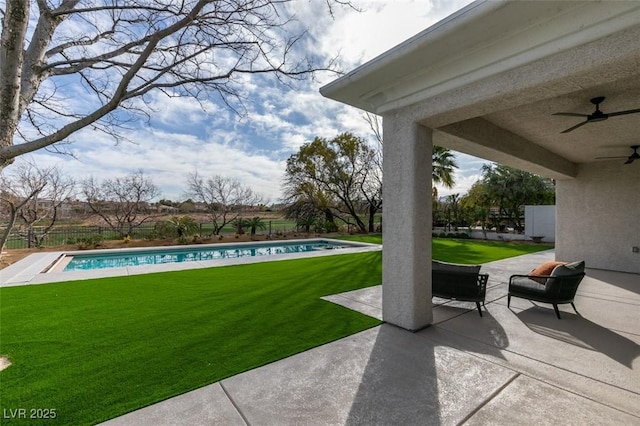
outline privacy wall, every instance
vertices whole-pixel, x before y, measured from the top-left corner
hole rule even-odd
[[[537,205],[535,206],[525,206],[525,236],[532,240],[535,237],[543,237],[540,241],[547,242],[555,242],[556,212],[555,205]]]

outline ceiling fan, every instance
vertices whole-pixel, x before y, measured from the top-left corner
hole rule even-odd
[[[630,164],[634,162],[632,161],[639,160],[640,160],[640,153],[638,153],[638,149],[640,149],[640,145],[634,145],[629,147],[634,151],[629,157],[620,156],[610,157],[598,157],[595,159],[616,159],[627,158],[627,161],[623,164]]]
[[[590,102],[595,105],[595,111],[591,114],[560,112],[552,114],[554,115],[561,116],[582,117],[586,117],[586,120],[561,132],[562,133],[568,133],[586,124],[594,122],[603,121],[610,117],[636,113],[640,113],[640,109],[635,109],[610,113],[605,113],[600,110],[599,105],[601,103],[606,99],[603,96],[599,97],[591,98]]]

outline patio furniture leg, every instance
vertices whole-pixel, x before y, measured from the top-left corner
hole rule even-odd
[[[571,302],[571,305],[578,316],[581,316],[579,312],[577,310],[573,302]]]
[[[556,315],[559,318],[557,319],[561,319],[561,318],[557,304],[554,303],[553,305]]]
[[[510,305],[511,296],[512,295],[508,294],[508,303],[507,305],[509,309]]]
[[[480,315],[481,318],[483,316],[482,313],[481,309],[480,302],[476,302],[477,308]]]

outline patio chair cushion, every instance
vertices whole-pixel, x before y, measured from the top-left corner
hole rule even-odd
[[[510,285],[514,286],[518,288],[520,292],[527,294],[543,294],[546,290],[546,283],[545,279],[542,279],[542,282],[532,276],[512,276],[510,280]]]
[[[545,283],[543,284],[533,281],[537,278],[530,275],[512,275],[509,280],[507,306],[510,307],[510,301],[512,297],[517,297],[539,302],[552,304],[557,317],[561,318],[557,305],[560,304],[570,303],[575,308],[573,304],[574,298],[579,285],[584,277],[585,261],[578,261],[572,263],[556,266],[550,275],[545,276]]]
[[[550,276],[557,267],[562,265],[566,265],[566,262],[556,261],[549,261],[545,262],[532,270],[529,274],[531,276]],[[530,277],[541,284],[545,284],[547,278],[536,278]]]
[[[550,275],[555,277],[559,277],[564,276],[573,275],[584,272],[585,266],[585,261],[576,261],[576,262],[564,264],[559,265],[554,268]]]
[[[476,274],[480,273],[481,265],[467,265],[450,263],[432,260],[432,270],[435,271],[456,272]]]

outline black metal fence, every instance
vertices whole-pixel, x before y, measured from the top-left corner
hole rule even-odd
[[[97,226],[55,226],[43,238],[44,228],[34,228],[27,231],[13,230],[6,243],[6,249],[16,249],[42,247],[51,247],[80,244],[94,240],[123,240],[121,234],[107,227]],[[259,230],[258,234],[276,235],[296,231],[296,225],[288,221],[275,220],[273,221],[265,221],[265,230]],[[137,240],[162,238],[157,234],[155,225],[144,225],[134,228],[129,235],[130,240]],[[200,223],[197,237],[202,238],[211,236],[213,232],[213,226],[209,223]],[[219,234],[232,235],[236,232],[234,226],[226,226]]]

